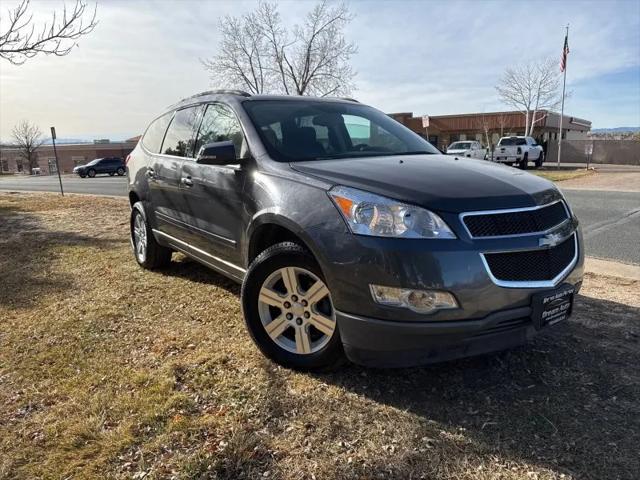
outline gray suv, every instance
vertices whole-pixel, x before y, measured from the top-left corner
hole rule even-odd
[[[567,319],[583,278],[583,244],[577,220],[559,190],[548,181],[525,172],[477,160],[446,157],[425,140],[379,111],[352,100],[303,97],[253,96],[237,91],[210,91],[183,100],[154,120],[127,161],[132,244],[137,262],[147,269],[161,268],[170,262],[172,252],[179,251],[242,284],[241,302],[247,328],[260,351],[277,363],[302,370],[335,366],[345,357],[356,363],[375,366],[410,366],[489,352],[520,345],[541,330]]]

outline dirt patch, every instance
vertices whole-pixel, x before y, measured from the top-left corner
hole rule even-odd
[[[623,172],[613,172],[599,171],[597,174],[570,179],[561,182],[561,188],[596,190],[619,191],[634,192],[640,192],[640,172],[635,171]]]
[[[243,327],[236,284],[178,255],[164,272],[148,272],[138,268],[129,250],[127,200],[35,194],[0,195],[0,478],[47,478],[378,479],[567,479],[636,478],[640,467],[637,446],[640,442],[640,282],[587,274],[571,322],[553,328],[527,346],[504,353],[417,369],[373,370],[349,365],[337,372],[318,375],[300,374],[274,366],[259,354]]]

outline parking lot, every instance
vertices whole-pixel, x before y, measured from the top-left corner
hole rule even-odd
[[[111,478],[213,478],[232,479],[390,478],[511,479],[604,478],[633,479],[640,470],[636,447],[640,441],[640,387],[639,354],[640,282],[588,274],[570,321],[549,330],[527,346],[503,353],[415,369],[373,370],[349,365],[334,373],[304,374],[279,368],[263,358],[251,342],[241,319],[237,285],[177,254],[167,270],[152,273],[138,268],[128,245],[128,205],[124,199],[110,198],[0,193],[0,209],[3,235],[0,239],[0,336],[0,478],[73,478],[77,476]]]

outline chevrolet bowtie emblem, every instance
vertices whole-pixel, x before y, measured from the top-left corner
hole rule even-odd
[[[539,239],[539,246],[543,247],[544,246],[550,247],[548,248],[554,247],[560,243],[563,239],[563,236],[559,233],[551,233],[553,234],[548,234],[544,237]]]

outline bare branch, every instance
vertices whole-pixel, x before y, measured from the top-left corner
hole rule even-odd
[[[352,80],[355,74],[348,61],[356,51],[356,46],[345,39],[343,30],[353,18],[344,4],[332,7],[327,1],[323,0],[310,11],[301,25],[297,25],[289,31],[282,25],[277,5],[261,1],[255,11],[240,17],[225,17],[220,24],[223,39],[218,55],[201,63],[210,71],[213,82],[219,85],[246,89],[253,93],[278,93],[304,95],[321,95],[349,94],[353,87]]]
[[[39,54],[62,56],[69,54],[77,42],[79,38],[91,32],[97,24],[96,15],[98,6],[94,7],[93,12],[87,9],[87,5],[84,0],[77,0],[72,10],[68,11],[64,6],[61,19],[54,10],[50,22],[45,22],[38,30],[32,21],[32,15],[28,14],[30,0],[21,0],[17,7],[8,10],[7,15],[8,19],[6,29],[0,28],[0,57],[16,65],[20,65]],[[0,16],[0,25],[4,19]]]
[[[504,103],[522,112],[525,116],[525,135],[532,135],[534,126],[546,117],[546,113],[539,114],[542,111],[546,112],[557,109],[561,101],[560,84],[560,74],[555,61],[548,59],[541,62],[533,63],[506,70],[500,82],[496,87],[499,96]]]

